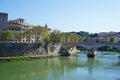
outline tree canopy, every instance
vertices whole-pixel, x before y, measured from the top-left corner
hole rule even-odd
[[[42,43],[40,44],[49,43],[59,43],[64,44],[69,43],[73,44],[82,42],[81,41],[81,37],[78,35],[74,33],[67,33],[61,32],[58,30],[53,30],[51,33],[50,30],[47,28],[38,26],[34,26],[34,27],[30,29],[23,32],[19,31],[0,31],[0,35],[3,40],[5,41],[9,41],[20,40],[24,38],[29,39],[27,40],[31,40],[33,38],[35,39],[35,43]]]
[[[115,42],[115,36],[113,36],[110,38],[110,42],[113,43]]]

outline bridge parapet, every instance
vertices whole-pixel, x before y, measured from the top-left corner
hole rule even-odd
[[[83,43],[79,44],[71,44],[63,45],[63,46],[65,49],[69,47],[80,46],[88,50],[91,49],[97,49],[101,47],[108,46],[114,47],[118,49],[120,49],[120,43]]]

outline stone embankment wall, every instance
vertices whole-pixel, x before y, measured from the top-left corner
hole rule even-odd
[[[7,56],[5,57],[10,56],[25,56],[23,55],[28,56],[34,55],[49,54],[59,54],[59,53],[61,46],[60,44],[47,44],[43,46],[42,46],[39,44],[33,44],[19,43],[1,43],[0,46],[0,57],[2,57]]]

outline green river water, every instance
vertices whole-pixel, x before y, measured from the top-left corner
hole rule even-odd
[[[29,61],[13,62],[0,62],[0,80],[120,80],[120,60],[118,57],[119,54],[116,52],[97,52],[97,54],[96,58],[87,58],[86,53],[85,55],[84,52],[77,55],[78,56],[60,57],[50,58],[38,59]]]

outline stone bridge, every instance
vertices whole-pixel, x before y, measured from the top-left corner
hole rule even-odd
[[[120,50],[120,43],[84,43],[80,44],[67,44],[62,46],[63,49],[69,49],[73,47],[81,47],[87,50],[88,51],[87,56],[90,57],[94,57],[96,54],[96,50],[99,48],[107,46],[110,46],[119,50]]]

